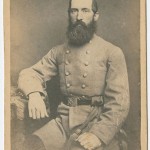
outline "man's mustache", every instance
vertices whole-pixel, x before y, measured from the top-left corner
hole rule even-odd
[[[76,21],[73,25],[72,23],[72,26],[73,28],[79,25],[81,25],[83,27],[87,28],[87,25],[81,20]]]

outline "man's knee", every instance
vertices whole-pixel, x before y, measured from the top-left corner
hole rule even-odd
[[[31,136],[27,136],[27,137],[23,144],[23,150],[46,150],[43,143],[38,136],[34,135],[29,135]]]
[[[66,142],[67,136],[66,138],[66,134],[59,118],[55,118],[57,119],[54,119],[50,121],[45,125],[41,128],[33,133],[33,135],[35,135],[39,137],[43,143],[45,147],[46,150],[62,150]]]

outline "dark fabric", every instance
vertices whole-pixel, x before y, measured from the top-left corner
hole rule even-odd
[[[102,106],[103,104],[103,96],[95,96],[91,97],[85,96],[74,96],[76,95],[69,97],[68,96],[64,96],[62,101],[65,105],[73,107],[81,105],[85,105],[98,106]]]
[[[32,135],[28,136],[23,144],[23,150],[46,150],[43,143],[39,137],[35,135]]]

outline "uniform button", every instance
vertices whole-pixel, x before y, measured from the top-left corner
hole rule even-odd
[[[68,72],[66,72],[65,75],[67,76],[71,73]]]
[[[67,49],[66,54],[69,54],[71,52],[68,50]]]
[[[87,62],[85,62],[85,66],[88,66],[90,64]]]
[[[85,79],[87,77],[87,73],[84,73],[83,76]]]
[[[70,63],[66,60],[65,63],[67,65]]]
[[[92,42],[90,39],[89,43],[91,44]]]
[[[84,83],[82,86],[83,89],[86,87]]]
[[[83,98],[85,98],[84,94],[82,97]]]
[[[71,86],[68,82],[67,87],[68,88]]]

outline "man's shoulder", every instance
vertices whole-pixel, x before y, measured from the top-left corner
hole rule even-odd
[[[110,42],[99,36],[97,36],[97,41],[99,44],[100,45],[107,47],[105,48],[114,49],[121,49],[121,48],[114,44]]]
[[[62,51],[66,45],[66,43],[62,43],[62,44],[57,45],[51,48],[53,49],[50,50],[57,51]]]
[[[51,55],[52,54],[57,57],[57,56],[62,55],[65,49],[66,44],[64,43],[62,44],[61,44],[54,46],[48,51],[48,56],[50,54]]]
[[[116,53],[122,53],[122,49],[116,45],[106,40],[99,36],[97,36],[96,39],[97,39],[96,42],[97,42],[96,47],[99,47],[109,54]]]

